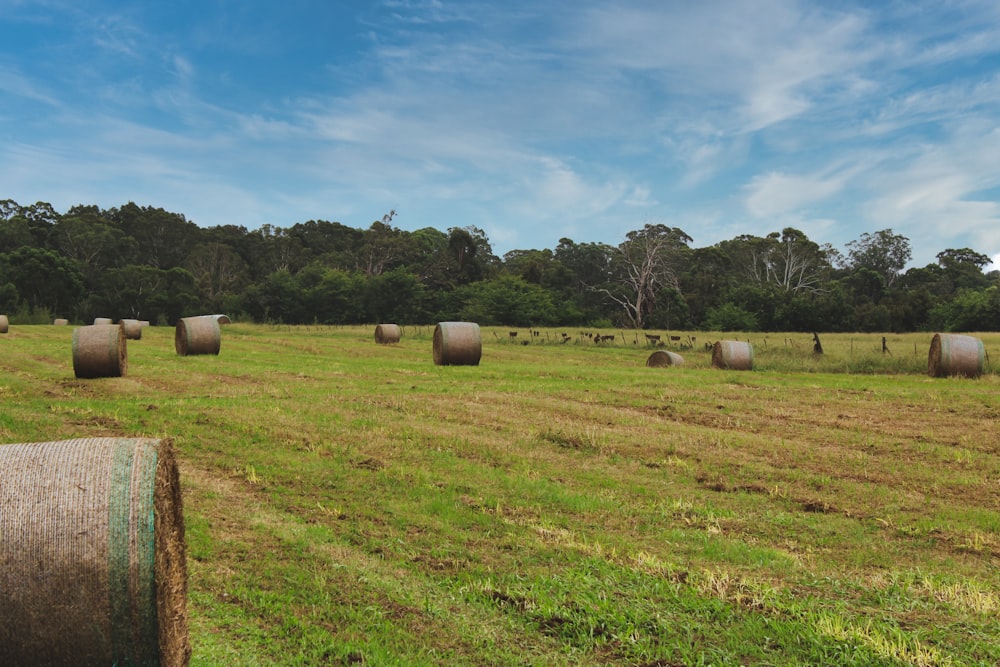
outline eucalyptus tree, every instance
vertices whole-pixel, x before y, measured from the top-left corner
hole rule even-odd
[[[680,229],[660,224],[646,224],[642,229],[628,232],[625,240],[615,248],[612,254],[611,279],[607,286],[595,288],[620,307],[628,324],[635,329],[644,329],[647,314],[652,310],[663,290],[680,293],[679,277],[690,251],[689,244],[693,239]]]
[[[787,293],[819,292],[823,290],[831,268],[830,256],[832,249],[828,246],[822,246],[812,241],[802,231],[789,227],[779,232],[773,232],[765,238],[752,242],[749,264],[747,268],[749,278],[760,285],[769,285]]]
[[[893,233],[892,229],[885,229],[872,233],[864,233],[859,239],[848,243],[848,267],[851,271],[868,270],[873,271],[881,276],[887,289],[891,289],[912,256],[909,238]]]
[[[76,262],[90,277],[109,268],[124,266],[134,262],[138,247],[135,239],[126,235],[121,229],[104,218],[96,206],[90,207],[77,206],[72,208],[53,225],[51,236],[53,246],[65,257]]]
[[[103,213],[103,217],[119,227],[125,235],[135,240],[137,256],[135,262],[162,269],[169,269],[183,265],[188,253],[200,240],[200,228],[181,214],[169,212],[161,208],[147,207],[140,207],[134,203],[130,202],[122,207],[109,209]]]
[[[194,248],[187,258],[184,266],[191,274],[207,305],[214,311],[222,311],[224,299],[227,295],[235,295],[248,281],[247,267],[241,256],[229,245],[217,242],[202,244]]]

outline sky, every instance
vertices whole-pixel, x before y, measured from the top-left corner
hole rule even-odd
[[[416,0],[190,0],[117,2],[109,0],[0,0],[0,199],[51,203],[59,213],[79,204],[110,208],[133,202],[182,214],[197,225],[289,226],[310,220],[328,220],[363,229],[394,209],[393,224],[406,230],[475,226],[485,231],[498,255],[514,249],[554,249],[561,239],[616,244],[647,223],[679,227],[701,248],[744,234],[763,236],[790,226],[841,251],[864,234],[889,229],[910,239],[913,266],[925,266],[943,249],[967,247],[1000,261],[1000,4],[993,0],[875,1],[747,0],[522,0],[484,1]]]

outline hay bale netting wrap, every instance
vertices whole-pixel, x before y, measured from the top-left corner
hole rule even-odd
[[[441,322],[436,325],[433,336],[433,356],[435,365],[478,365],[480,361],[482,348],[479,324],[467,322]]]
[[[73,365],[75,377],[82,378],[124,377],[127,373],[127,351],[125,335],[121,325],[101,324],[74,328],[72,340]]]
[[[8,333],[9,327],[9,320],[7,315],[0,315],[0,334],[4,334]]]
[[[684,363],[683,357],[675,352],[661,350],[653,352],[647,359],[646,367],[666,367],[680,365]]]
[[[112,318],[102,317],[96,317],[93,322],[94,325],[103,325],[112,324],[113,322]]]
[[[399,325],[395,324],[378,324],[375,329],[375,342],[379,344],[391,344],[398,343],[401,338],[401,329]]]
[[[218,320],[213,316],[199,316],[179,319],[175,328],[175,345],[176,353],[181,356],[209,354],[218,355],[221,347],[221,330]]]
[[[928,374],[933,377],[962,376],[973,378],[980,376],[983,370],[985,353],[985,349],[982,341],[974,336],[955,334],[935,334],[932,339],[928,359]]]
[[[158,665],[168,667],[187,665],[190,658],[184,530],[179,474],[170,441],[157,439],[91,438],[52,442],[0,445],[0,665]]]
[[[753,370],[753,348],[749,342],[733,341],[725,340],[716,342],[713,347],[712,362],[712,367],[733,370]]]
[[[142,333],[142,326],[139,320],[133,319],[122,319],[119,323],[123,330],[126,339],[131,340],[137,340],[141,339]]]

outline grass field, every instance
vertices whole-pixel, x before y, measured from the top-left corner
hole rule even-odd
[[[720,334],[684,334],[684,366],[645,368],[651,349],[632,332],[615,332],[615,342],[597,346],[574,331],[519,332],[485,329],[479,367],[437,367],[431,359],[431,327],[406,327],[399,345],[376,345],[369,327],[282,327],[235,324],[223,327],[221,355],[178,357],[171,328],[150,328],[128,346],[128,377],[77,381],[72,372],[71,327],[15,326],[0,338],[0,442],[29,442],[91,436],[172,437],[180,459],[186,516],[193,665],[996,665],[1000,663],[1000,383],[991,361],[980,379],[929,378],[926,371],[930,334],[887,336],[885,355],[880,335],[824,335],[822,358],[813,356],[811,335],[738,335],[755,346],[754,372],[713,370],[705,345]],[[979,334],[993,358],[1000,354],[1000,334]]]

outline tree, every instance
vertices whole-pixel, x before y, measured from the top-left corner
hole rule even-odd
[[[414,274],[402,268],[396,268],[369,278],[365,281],[364,290],[367,318],[368,322],[394,322],[419,323],[429,322],[428,316],[424,309],[424,287]]]
[[[632,231],[626,235],[626,240],[615,249],[612,268],[612,284],[607,287],[595,287],[622,308],[631,327],[643,330],[647,313],[652,309],[661,290],[665,288],[679,292],[678,274],[692,238],[681,230],[660,224],[646,224],[642,230]]]
[[[379,275],[389,268],[393,268],[395,262],[399,261],[403,254],[404,248],[403,231],[393,227],[391,223],[396,214],[395,210],[391,210],[379,221],[375,221],[363,235],[363,241],[358,257],[360,268],[365,275],[370,277]]]
[[[757,331],[759,324],[757,318],[754,314],[747,311],[738,305],[728,302],[712,308],[708,311],[704,325],[707,330],[724,332],[733,331]]]
[[[447,246],[450,258],[450,269],[453,285],[467,284],[488,277],[500,262],[493,253],[489,240],[484,231],[474,226],[468,226],[461,228],[454,227],[449,229],[448,242]]]
[[[784,292],[815,292],[822,291],[822,281],[831,266],[827,256],[830,249],[820,246],[811,240],[801,231],[791,227],[783,229],[781,233],[773,232],[763,239],[752,237],[743,237],[748,240],[750,253],[748,272],[749,278],[762,285],[771,285]]]
[[[556,309],[548,292],[543,288],[515,276],[501,276],[493,279],[480,281],[461,288],[461,299],[465,304],[460,313],[461,319],[479,322],[490,325],[500,325],[520,327],[555,325],[554,317]]]
[[[194,223],[187,221],[183,215],[168,212],[160,208],[140,207],[131,202],[119,209],[111,209],[104,214],[107,219],[118,226],[128,236],[132,237],[137,245],[137,260],[144,264],[157,268],[168,269],[182,265],[189,251],[199,241],[198,234],[199,230]]]
[[[198,305],[195,282],[190,272],[181,268],[160,269],[146,265],[130,265],[110,269],[100,275],[96,293],[92,294],[88,302],[91,312],[87,312],[88,318],[95,315],[141,319],[171,323],[195,310]]]
[[[117,227],[107,222],[100,214],[96,207],[75,207],[54,224],[51,236],[54,246],[66,257],[75,261],[93,276],[110,267],[123,266],[131,263],[136,251],[136,244],[133,238],[128,237]]]
[[[246,279],[246,267],[241,257],[230,246],[220,243],[209,243],[196,246],[188,256],[185,266],[192,275],[198,288],[204,296],[211,310],[220,312],[224,296],[234,293],[243,286]]]
[[[856,271],[863,269],[868,269],[882,276],[886,288],[891,289],[912,255],[909,239],[902,235],[894,234],[890,228],[873,233],[865,233],[858,239],[847,244],[848,251],[849,269]]]
[[[983,274],[982,269],[991,263],[991,259],[987,256],[967,248],[960,249],[946,249],[936,255],[939,264],[943,270],[945,278],[950,281],[952,290],[956,291],[962,289],[977,289],[982,288],[989,284],[989,278]]]
[[[10,283],[14,285],[22,300],[32,308],[47,308],[54,313],[58,313],[78,302],[85,291],[83,277],[76,264],[54,251],[25,245],[4,256],[0,254],[0,284]]]

